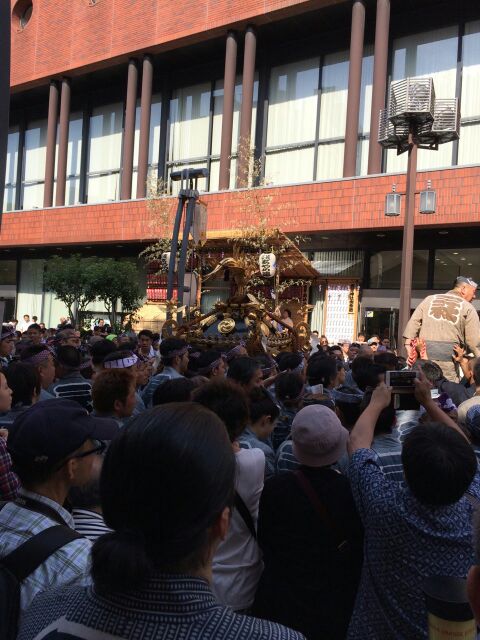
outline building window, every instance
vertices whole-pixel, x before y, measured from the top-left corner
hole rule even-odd
[[[81,165],[82,147],[83,117],[81,113],[70,115],[67,152],[67,170],[65,200],[65,205],[73,205],[80,203],[80,181]],[[58,144],[59,134],[57,129],[56,161],[55,168],[54,201],[56,192],[57,184],[58,150]]]
[[[450,249],[446,250],[435,250],[435,257],[434,280],[434,288],[448,290],[452,288],[454,281],[458,276],[463,275],[473,277],[478,271],[480,265],[478,249]]]
[[[312,261],[312,266],[323,276],[331,276],[346,278],[357,278],[359,279],[363,277],[364,251],[360,250],[327,250],[315,252]]]
[[[28,24],[31,18],[33,11],[33,5],[31,0],[19,0],[15,5],[12,15],[14,25],[16,22],[16,27],[19,31],[23,31]]]
[[[318,97],[319,67],[319,58],[315,58],[272,68],[270,76],[269,99],[265,170],[265,181],[277,184],[311,181],[313,169]]]
[[[94,108],[90,119],[89,146],[89,154],[87,176],[87,202],[102,202],[118,200],[119,190],[122,142],[123,106],[122,102]]]
[[[30,20],[33,12],[33,7],[32,3],[29,3],[25,8],[22,13],[20,17],[20,27],[22,30],[26,27]]]
[[[371,256],[370,263],[370,288],[389,289],[398,289],[400,286],[402,252],[398,251],[387,251],[379,252]],[[429,250],[415,250],[413,253],[413,268],[412,289],[427,289]]]
[[[22,190],[22,209],[28,209],[39,208],[43,206],[46,151],[47,120],[43,120],[29,123],[25,132],[25,140],[23,169]]]
[[[478,163],[479,159],[478,149],[480,148],[480,21],[465,24],[465,34],[463,38],[463,63],[461,109],[462,118],[459,148],[458,164],[469,164]]]
[[[157,177],[160,139],[161,109],[161,95],[153,95],[152,99],[150,119],[149,145],[148,164],[148,174]],[[136,111],[135,127],[134,150],[134,164],[132,180],[132,198],[136,197],[138,173],[138,160],[140,133],[140,126],[141,114],[140,101],[138,101]]]
[[[5,188],[3,211],[9,211],[15,209],[18,159],[19,135],[19,127],[13,127],[9,129],[7,149],[6,165]]]
[[[368,160],[370,131],[371,111],[371,104],[373,80],[373,66],[374,62],[373,47],[365,47],[365,54],[362,63],[361,94],[360,99],[359,128],[359,139],[357,147],[357,160],[356,171],[357,175],[367,175],[368,171]]]
[[[393,45],[393,61],[392,80],[398,80],[408,77],[433,77],[436,96],[442,98],[454,98],[456,93],[456,81],[458,38],[458,26],[453,26],[424,33],[417,34],[394,40]],[[452,143],[440,145],[438,151],[418,150],[418,169],[425,169],[452,166]],[[407,160],[407,154],[397,155],[395,150],[388,150],[387,155],[387,172],[402,172],[406,170]]]

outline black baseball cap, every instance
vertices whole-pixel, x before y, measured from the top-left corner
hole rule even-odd
[[[118,423],[114,420],[90,416],[77,402],[65,399],[50,399],[38,402],[19,415],[9,429],[7,446],[14,462],[27,465],[41,464],[47,467],[53,467],[81,447],[88,439],[105,440],[110,441],[119,430]]]

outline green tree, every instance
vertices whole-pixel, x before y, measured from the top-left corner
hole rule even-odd
[[[91,286],[88,277],[88,270],[94,258],[85,258],[78,254],[74,254],[67,258],[58,256],[54,256],[47,261],[44,277],[44,285],[47,290],[53,292],[59,300],[64,303],[68,311],[69,316],[75,325],[77,325],[80,313],[85,311],[89,304],[95,300],[96,296],[95,290]]]
[[[91,288],[95,291],[96,295],[104,304],[108,314],[111,326],[117,328],[119,323],[118,307],[121,303],[123,313],[130,316],[139,308],[142,296],[138,282],[138,271],[135,265],[127,261],[119,261],[112,258],[97,258],[88,265],[86,272],[86,278]]]

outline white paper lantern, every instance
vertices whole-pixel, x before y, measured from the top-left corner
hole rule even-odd
[[[262,277],[273,277],[276,272],[276,257],[274,253],[261,253],[259,259],[260,273]]]

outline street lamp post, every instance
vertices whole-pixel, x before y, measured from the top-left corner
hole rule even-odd
[[[406,197],[402,253],[397,346],[404,355],[403,331],[410,317],[412,284],[416,185],[418,149],[438,150],[439,145],[459,138],[460,116],[457,99],[436,99],[433,78],[408,78],[391,83],[387,109],[380,110],[379,133],[379,143],[385,148],[395,148],[398,154],[408,152],[406,184]]]

